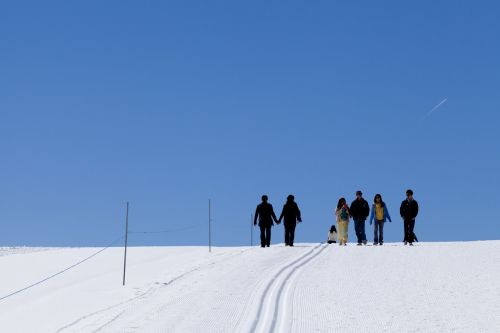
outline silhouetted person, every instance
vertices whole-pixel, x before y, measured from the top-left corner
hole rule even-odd
[[[271,229],[273,225],[273,220],[278,223],[278,221],[273,210],[272,204],[267,203],[268,199],[267,195],[262,195],[262,203],[257,206],[254,219],[254,225],[258,224],[257,223],[257,217],[259,220],[259,225],[261,233],[260,234],[261,243],[261,247],[270,246],[271,236]]]
[[[294,195],[289,195],[281,213],[278,223],[284,218],[285,237],[285,246],[293,246],[295,230],[297,223],[297,221],[302,223],[301,214],[297,204],[294,201]]]
[[[370,213],[368,202],[362,198],[362,192],[358,190],[356,193],[356,198],[351,204],[350,209],[350,213],[353,219],[355,226],[355,230],[357,238],[357,245],[367,244],[365,229],[365,222]]]
[[[412,246],[415,239],[414,228],[415,224],[415,220],[418,214],[419,208],[417,201],[413,197],[413,191],[410,189],[406,191],[407,199],[402,202],[400,209],[400,214],[404,221],[404,229],[405,237],[404,242],[405,246],[408,242]]]

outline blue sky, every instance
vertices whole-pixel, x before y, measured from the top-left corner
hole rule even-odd
[[[294,194],[305,219],[297,231],[297,242],[324,241],[340,195],[351,201],[359,188],[371,203],[376,192],[382,194],[395,221],[386,227],[386,241],[401,241],[404,229],[397,213],[407,187],[413,189],[422,209],[415,228],[421,241],[500,239],[497,214],[500,161],[500,79],[499,4],[494,1],[421,1],[417,2],[287,1],[121,1],[39,2],[5,1],[0,4],[0,246],[27,245],[60,246],[104,245],[123,233],[124,204],[130,200],[130,229],[136,231],[170,230],[195,225],[195,229],[159,234],[133,234],[130,239],[131,245],[205,245],[208,198],[212,199],[214,245],[247,245],[250,240],[250,217],[263,194],[268,194],[278,215],[288,194]],[[273,242],[283,242],[283,227],[275,228]],[[446,102],[429,115],[430,111],[446,98]],[[372,230],[367,226],[369,240],[373,240]],[[350,225],[350,239],[354,240],[354,229]]]

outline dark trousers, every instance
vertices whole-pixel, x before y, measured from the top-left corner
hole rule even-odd
[[[260,228],[260,232],[261,246],[270,246],[271,236],[271,230],[272,226],[262,226],[261,224]]]
[[[296,228],[296,224],[294,223],[292,224],[286,224],[284,225],[285,233],[285,245],[289,245],[293,246],[295,229]]]
[[[413,243],[414,239],[414,232],[415,220],[405,220],[404,223],[404,227],[405,237],[404,241],[406,242]]]
[[[365,226],[365,220],[354,220],[356,234],[358,243],[363,243],[361,242],[366,241]]]
[[[384,222],[382,221],[375,220],[374,225],[374,243],[383,243],[383,232]]]

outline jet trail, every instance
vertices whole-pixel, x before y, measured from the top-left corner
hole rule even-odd
[[[428,117],[433,113],[442,105],[447,101],[447,98],[444,98],[442,101],[435,106],[428,112],[424,118],[424,119]]]

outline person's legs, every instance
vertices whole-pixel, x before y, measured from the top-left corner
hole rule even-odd
[[[366,238],[365,224],[365,220],[361,220],[363,221],[360,221],[360,225],[361,239],[364,244],[366,244],[367,239]]]
[[[383,241],[384,236],[383,235],[384,223],[383,221],[379,221],[379,244],[382,245],[384,240]]]
[[[267,228],[266,226],[266,246],[270,247],[271,237],[271,232],[272,226],[268,226]]]
[[[289,234],[289,230],[287,226],[288,225],[284,225],[285,235],[285,245],[289,245],[290,243]]]
[[[261,247],[264,247],[266,244],[266,227],[261,225],[259,226],[260,228],[260,233]]]
[[[374,244],[378,244],[379,242],[379,238],[378,234],[379,230],[379,221],[375,220],[374,223]]]
[[[340,224],[339,225],[341,230],[342,244],[346,244],[348,240],[348,222],[342,221],[338,223]]]
[[[343,237],[342,235],[341,222],[337,221],[337,238],[340,245],[342,245],[342,237]]]
[[[411,245],[413,243],[414,239],[414,232],[415,220],[410,220],[408,224],[408,241]]]
[[[404,220],[404,242],[407,242],[408,240],[408,221],[406,220]]]
[[[356,233],[358,244],[361,244],[362,240],[361,222],[360,220],[354,220],[355,233]]]
[[[296,224],[293,224],[288,227],[289,229],[289,245],[292,246],[294,245],[294,237]]]

